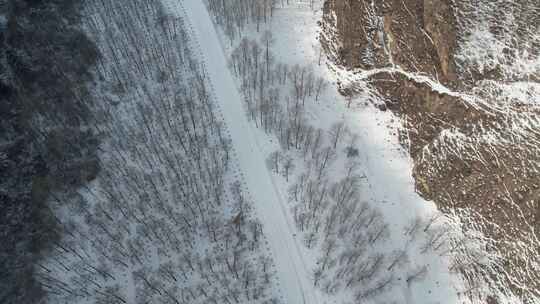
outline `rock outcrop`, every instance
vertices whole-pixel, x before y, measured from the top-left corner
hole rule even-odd
[[[540,7],[529,0],[504,1],[500,0],[377,0],[326,0],[321,27],[321,42],[329,58],[336,64],[351,70],[366,70],[398,65],[405,73],[380,72],[370,77],[368,81],[386,103],[387,107],[403,119],[402,143],[407,147],[414,162],[413,174],[418,192],[427,199],[435,202],[442,211],[460,217],[466,228],[481,231],[490,241],[485,253],[500,257],[494,270],[475,269],[491,284],[493,293],[482,297],[489,303],[503,303],[502,294],[512,293],[526,303],[540,299],[540,242],[540,134],[537,130],[540,125],[540,86],[538,82],[540,71],[538,21]],[[447,94],[434,90],[430,85],[405,77],[406,73],[425,75],[451,89],[464,91],[478,100],[464,100],[461,94]],[[354,94],[354,89],[343,88],[342,94]]]
[[[456,25],[449,0],[384,0],[380,1],[364,0],[355,1],[329,0],[325,2],[321,41],[331,59],[346,67],[367,69],[392,65],[398,65],[406,70],[426,73],[440,80],[445,83],[449,83],[455,80],[455,68],[452,57],[456,43],[455,31]]]
[[[467,228],[481,231],[487,238],[500,259],[497,263],[500,271],[496,280],[496,284],[502,284],[524,300],[532,296],[539,297],[540,283],[540,273],[531,270],[536,269],[534,258],[540,253],[540,168],[540,134],[529,126],[539,125],[540,108],[517,103],[513,105],[504,113],[498,112],[487,104],[473,104],[456,96],[436,92],[426,84],[413,81],[400,74],[378,73],[369,80],[385,101],[388,108],[402,117],[403,123],[402,143],[407,146],[414,162],[413,173],[417,190],[424,198],[434,201],[443,212],[460,216]],[[490,295],[493,303],[503,303],[494,295]]]

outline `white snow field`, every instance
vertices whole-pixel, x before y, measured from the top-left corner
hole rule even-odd
[[[272,232],[270,226],[265,229],[270,239],[277,237],[271,244],[278,268],[287,303],[303,303],[300,294],[307,298],[311,293],[311,299],[307,303],[422,303],[468,303],[466,295],[468,288],[459,273],[448,270],[457,258],[446,251],[454,239],[462,237],[459,224],[439,214],[434,204],[423,199],[416,193],[412,173],[412,162],[401,146],[396,135],[400,126],[399,119],[389,112],[383,112],[370,105],[374,96],[367,85],[364,89],[366,93],[353,100],[351,108],[347,107],[348,101],[337,93],[337,81],[342,79],[335,74],[337,68],[324,62],[319,66],[318,24],[321,14],[320,9],[311,10],[308,1],[291,1],[289,6],[283,4],[273,11],[273,17],[258,32],[253,22],[240,30],[240,37],[231,39],[222,29],[217,30],[221,44],[217,40],[213,29],[208,29],[207,15],[199,1],[185,1],[192,21],[201,40],[201,47],[206,57],[208,71],[216,88],[216,97],[223,107],[231,107],[226,112],[232,133],[239,156],[262,221],[267,225],[275,225],[276,220],[282,223],[280,230]],[[301,177],[304,156],[299,152],[288,152],[297,166],[290,179],[272,174],[273,178],[269,180],[263,164],[267,156],[279,148],[275,137],[256,127],[253,120],[247,121],[239,116],[246,107],[240,100],[246,98],[238,93],[242,85],[241,76],[236,77],[236,89],[231,80],[229,71],[223,71],[227,66],[227,61],[221,52],[231,55],[243,37],[259,41],[265,30],[270,30],[273,35],[272,48],[274,64],[281,64],[307,66],[314,70],[315,77],[322,77],[329,85],[316,103],[312,99],[306,102],[306,116],[309,124],[327,131],[335,122],[343,121],[356,141],[359,152],[358,163],[362,181],[360,200],[381,213],[388,226],[388,240],[372,248],[374,254],[379,253],[388,256],[397,251],[407,251],[408,263],[381,276],[389,276],[390,285],[381,288],[379,297],[356,297],[346,289],[339,292],[321,292],[319,287],[313,288],[314,272],[320,262],[322,246],[307,248],[301,238],[302,233],[294,219],[292,203],[287,193],[294,180]],[[344,175],[345,157],[338,155],[330,171],[330,182],[339,181]],[[422,230],[417,238],[410,238],[406,231],[417,218],[422,222]],[[436,250],[427,250],[425,245],[434,239],[436,234],[444,240]],[[420,280],[407,280],[412,274],[426,268]],[[280,88],[282,96],[289,94],[289,88]],[[295,266],[294,270],[284,270],[290,263]],[[425,224],[436,218],[435,224]],[[285,253],[280,250],[297,251]],[[336,284],[345,284],[337,279]],[[300,283],[291,284],[295,280]]]
[[[66,233],[39,274],[50,293],[50,303],[104,303],[229,304],[233,303],[332,304],[372,303],[441,304],[469,303],[465,293],[478,286],[468,286],[457,271],[449,271],[461,261],[453,253],[462,239],[459,223],[439,215],[433,203],[425,201],[416,193],[411,171],[411,161],[399,143],[396,134],[400,125],[396,117],[371,105],[375,98],[367,84],[363,94],[351,101],[338,94],[335,68],[318,59],[317,22],[321,17],[320,0],[312,10],[311,1],[289,0],[290,6],[278,6],[259,31],[249,21],[233,40],[228,38],[202,0],[134,0],[122,3],[111,0],[88,1],[86,27],[104,55],[98,66],[95,92],[101,101],[93,110],[101,120],[94,128],[105,137],[100,156],[103,168],[96,181],[72,194],[57,198],[57,215]],[[310,93],[305,106],[306,128],[319,129],[326,136],[317,152],[303,153],[297,147],[284,152],[296,165],[285,177],[268,168],[268,156],[284,145],[277,137],[248,115],[246,89],[238,72],[232,68],[232,55],[243,37],[260,41],[265,29],[274,34],[271,49],[274,69],[278,64],[306,66],[328,85],[316,98]],[[325,202],[312,213],[319,223],[306,229],[295,212],[305,206],[290,193],[294,186],[313,177],[306,174],[325,150],[336,154],[325,169],[323,186],[313,190]],[[348,175],[359,185],[348,209],[335,204],[338,186]],[[287,113],[291,89],[290,79],[273,85],[281,97],[277,102]],[[336,122],[343,122],[348,131],[342,140],[333,145],[326,135]],[[324,237],[321,226],[332,227],[332,210],[341,212],[340,225]],[[242,183],[240,193],[228,189],[238,181]],[[350,158],[344,150],[354,148],[358,154]],[[322,268],[324,275],[316,280],[316,270]],[[221,5],[239,0],[218,0]],[[318,240],[306,242],[316,233]]]
[[[294,225],[287,216],[287,209],[284,198],[280,195],[273,179],[265,165],[265,154],[260,148],[260,139],[248,120],[242,103],[243,99],[237,89],[233,78],[228,68],[227,61],[217,33],[206,8],[202,1],[188,0],[184,1],[172,0],[163,0],[171,10],[175,10],[178,15],[186,14],[186,19],[191,23],[194,36],[199,45],[203,61],[213,89],[213,94],[219,104],[232,139],[232,144],[248,189],[252,196],[260,220],[263,224],[263,230],[270,244],[285,303],[312,304],[320,303],[318,293],[310,280],[311,272],[302,255],[298,244],[294,238]]]

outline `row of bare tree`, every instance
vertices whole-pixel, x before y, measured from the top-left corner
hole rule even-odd
[[[98,80],[94,92],[98,100],[91,110],[94,120],[92,128],[102,136],[104,142],[100,147],[101,172],[96,182],[77,191],[57,194],[55,198],[57,219],[65,237],[56,244],[48,262],[41,265],[40,280],[54,300],[73,302],[82,299],[103,303],[269,303],[274,301],[271,288],[273,272],[271,259],[265,253],[261,224],[252,215],[250,198],[239,182],[235,182],[230,171],[232,164],[232,149],[229,137],[212,98],[212,94],[186,24],[182,19],[170,15],[158,0],[137,0],[124,3],[106,0],[96,0],[85,3],[85,27],[100,49],[101,54],[95,73]]]
[[[410,285],[425,279],[429,272],[427,265],[411,260],[410,256],[429,254],[444,256],[452,255],[466,248],[466,240],[457,241],[444,219],[438,215],[428,219],[414,218],[407,227],[391,230],[387,220],[377,208],[363,199],[362,191],[366,186],[357,157],[361,148],[357,146],[358,136],[342,121],[334,123],[328,130],[313,127],[308,118],[309,109],[325,102],[323,95],[328,85],[322,77],[317,77],[311,67],[291,66],[276,61],[272,53],[272,32],[261,32],[259,40],[239,39],[231,54],[230,69],[238,79],[244,97],[247,114],[256,126],[279,140],[281,149],[270,154],[267,160],[269,170],[284,177],[290,183],[289,194],[292,212],[298,230],[306,247],[319,251],[319,259],[313,274],[313,284],[330,295],[350,291],[359,302],[382,295],[400,284]],[[392,237],[392,233],[406,235],[404,244]],[[348,105],[353,101],[350,97]]]

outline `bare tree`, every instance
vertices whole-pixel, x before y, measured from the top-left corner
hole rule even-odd
[[[424,279],[426,276],[428,272],[428,270],[427,266],[422,266],[420,267],[415,269],[411,271],[407,274],[406,281],[408,285],[412,284],[414,282],[420,281]]]
[[[343,137],[347,130],[343,121],[333,124],[332,126],[328,133],[334,149],[336,149],[338,144]]]
[[[287,183],[289,180],[289,176],[291,171],[294,170],[294,161],[292,157],[290,156],[286,156],[284,161],[283,168],[283,175],[285,176]]]
[[[391,255],[389,262],[390,263],[387,269],[389,271],[393,270],[394,268],[407,263],[408,261],[408,255],[406,250],[395,250]]]
[[[280,151],[273,151],[269,156],[267,160],[267,164],[269,169],[271,169],[274,173],[279,174],[280,170],[280,162],[282,161],[283,157]]]

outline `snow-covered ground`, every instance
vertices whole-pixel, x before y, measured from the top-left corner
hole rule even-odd
[[[163,3],[159,0],[135,0],[121,3],[113,0],[84,2],[83,25],[87,35],[96,43],[101,55],[94,71],[95,81],[91,91],[96,101],[89,109],[95,120],[94,131],[100,135],[99,156],[100,172],[93,181],[79,189],[55,193],[50,203],[62,237],[57,240],[36,274],[47,293],[48,303],[124,303],[169,303],[180,304],[213,303],[271,303],[279,300],[272,261],[259,222],[255,219],[251,199],[245,193],[237,163],[230,150],[229,137],[201,66],[200,48],[192,38],[185,12],[177,10],[176,3]]]
[[[311,303],[315,304],[320,302],[316,291],[310,280],[310,270],[299,248],[300,246],[294,238],[294,226],[287,214],[286,200],[280,192],[265,165],[265,155],[260,142],[264,140],[248,120],[242,103],[243,99],[238,92],[233,78],[228,68],[227,61],[217,34],[207,10],[203,3],[198,1],[183,1],[187,17],[191,23],[193,32],[200,48],[201,53],[210,81],[214,96],[219,103],[227,126],[231,136],[235,154],[240,164],[240,168],[248,189],[252,196],[259,218],[263,224],[263,230],[270,244],[277,270],[284,299],[286,303]],[[182,4],[175,0],[168,0],[172,8],[175,2],[177,8],[182,14]]]
[[[306,111],[309,123],[328,131],[335,122],[344,121],[352,136],[357,135],[356,142],[359,152],[359,171],[362,175],[361,200],[382,213],[385,222],[389,224],[389,240],[376,250],[388,254],[400,249],[406,249],[410,262],[394,274],[390,290],[379,297],[378,301],[404,303],[457,303],[465,300],[461,295],[465,288],[459,274],[449,272],[451,258],[433,251],[422,250],[424,240],[420,236],[418,241],[411,242],[403,231],[419,217],[424,223],[437,214],[435,205],[421,198],[416,192],[411,172],[412,163],[407,154],[399,144],[396,134],[399,127],[399,120],[392,113],[379,111],[371,105],[372,97],[369,87],[364,88],[366,93],[352,101],[352,106],[347,108],[348,101],[337,93],[337,78],[323,58],[319,66],[319,47],[317,39],[317,22],[321,16],[320,9],[312,11],[309,7],[309,2],[291,1],[291,6],[275,9],[273,18],[256,33],[254,24],[250,24],[243,34],[250,39],[259,40],[264,29],[269,29],[273,35],[272,49],[275,62],[292,65],[310,66],[317,77],[322,77],[330,85],[317,102],[310,101]],[[283,223],[294,223],[293,210],[290,204],[284,209],[284,202],[288,200],[287,192],[292,183],[287,182],[285,178],[274,175],[271,189],[260,189],[269,187],[268,178],[263,166],[263,159],[279,147],[275,137],[267,134],[252,121],[248,125],[240,115],[242,104],[229,98],[241,99],[229,80],[230,73],[223,71],[225,57],[218,53],[222,51],[229,55],[233,52],[235,43],[230,43],[225,34],[221,31],[221,49],[213,39],[214,35],[207,32],[208,20],[198,20],[204,17],[193,13],[203,39],[202,45],[208,59],[208,68],[214,83],[220,87],[216,91],[228,97],[223,99],[222,106],[235,107],[227,113],[232,116],[226,119],[234,125],[241,125],[230,130],[233,134],[236,129],[239,143],[235,145],[239,152],[250,188],[259,207],[259,215],[265,223],[272,224],[277,212]],[[300,237],[294,238],[291,245],[290,234],[301,235],[297,225],[282,230],[277,237],[288,239],[286,248],[278,241],[272,242],[274,254],[281,250],[296,250],[292,254],[302,261],[300,272],[280,272],[280,279],[286,283],[292,280],[289,276],[294,275],[301,281],[302,293],[311,292],[321,303],[349,303],[351,295],[346,292],[335,294],[319,294],[306,279],[313,282],[313,272],[321,252],[318,246],[308,250]],[[281,284],[288,303],[301,303],[292,296],[297,292],[298,285]],[[338,160],[332,169],[331,178],[336,182],[345,173],[341,166],[345,161],[344,156],[338,156]],[[407,282],[406,277],[424,265],[427,269],[424,279],[411,283]],[[294,176],[298,177],[302,171],[302,155],[292,152],[296,166]],[[281,259],[289,254],[277,253],[279,269],[288,264]],[[455,231],[448,231],[448,235],[459,234],[459,225]],[[254,157],[247,154],[260,152],[264,155]],[[450,220],[441,218],[437,225],[444,226],[442,222]],[[241,88],[239,78],[236,87]],[[283,95],[288,93],[285,87]]]
[[[321,2],[291,0],[275,9],[258,32],[254,23],[250,23],[231,41],[201,0],[138,0],[138,8],[129,3],[117,11],[113,1],[88,16],[87,22],[105,55],[96,72],[103,78],[96,90],[103,102],[95,113],[104,120],[95,128],[110,138],[102,146],[102,165],[106,166],[97,180],[66,200],[70,203],[81,203],[71,211],[58,200],[58,217],[68,234],[57,247],[41,273],[60,295],[55,298],[78,303],[111,302],[230,303],[242,294],[240,302],[258,303],[272,297],[285,304],[376,303],[467,303],[466,293],[469,288],[456,270],[455,242],[462,239],[459,222],[438,213],[434,204],[421,198],[415,191],[411,160],[397,138],[401,125],[398,118],[373,106],[379,102],[369,85],[360,81],[363,75],[347,75],[326,61],[317,41]],[[305,130],[319,130],[324,137],[320,147],[306,145],[306,149],[283,147],[282,138],[262,127],[247,109],[248,91],[231,59],[242,38],[261,41],[267,29],[273,38],[268,42],[272,69],[285,65],[307,79],[308,75],[327,84],[316,97],[311,91],[305,99]],[[325,203],[313,212],[319,223],[305,229],[297,213],[304,207],[291,191],[308,180],[326,150],[333,157],[321,171],[314,192]],[[247,220],[257,235],[257,220],[262,223],[265,247],[241,245],[241,253],[233,252],[230,243],[257,243],[258,236],[235,231],[245,212],[227,187],[236,180],[242,183],[242,192],[256,212],[247,212]],[[335,203],[339,186],[351,176],[355,183],[350,214],[359,218],[350,219],[342,210],[342,226],[324,236],[321,226],[330,227],[333,211],[343,206]],[[198,148],[180,148],[192,137],[207,136],[207,128],[214,130],[203,148],[206,165],[214,162],[223,179],[214,180],[209,167],[201,171],[201,160],[193,155]],[[290,75],[283,83],[274,79],[269,87],[277,90],[277,106],[284,110],[280,115],[289,116],[294,91]],[[338,81],[358,81],[358,96],[348,100],[337,92]],[[225,149],[220,130],[231,140],[231,171],[224,172]],[[291,165],[284,175],[284,164],[273,170],[267,157],[277,150],[281,151],[279,162],[289,160]],[[192,131],[183,114],[193,111],[180,107],[198,104]],[[331,137],[336,123],[343,123],[341,139],[333,143]],[[420,78],[440,91],[449,90],[425,78]],[[188,206],[195,201],[204,201],[198,212]],[[263,275],[275,271],[274,287]],[[130,31],[129,22],[144,23],[135,31]],[[211,182],[216,184],[214,194],[206,188]],[[144,9],[148,9],[154,19],[144,18]],[[183,100],[186,96],[200,98],[196,102]],[[185,25],[189,39],[181,40]],[[270,271],[260,260],[273,263]],[[324,271],[323,277],[318,276],[317,268]],[[200,64],[203,74],[196,72]]]

